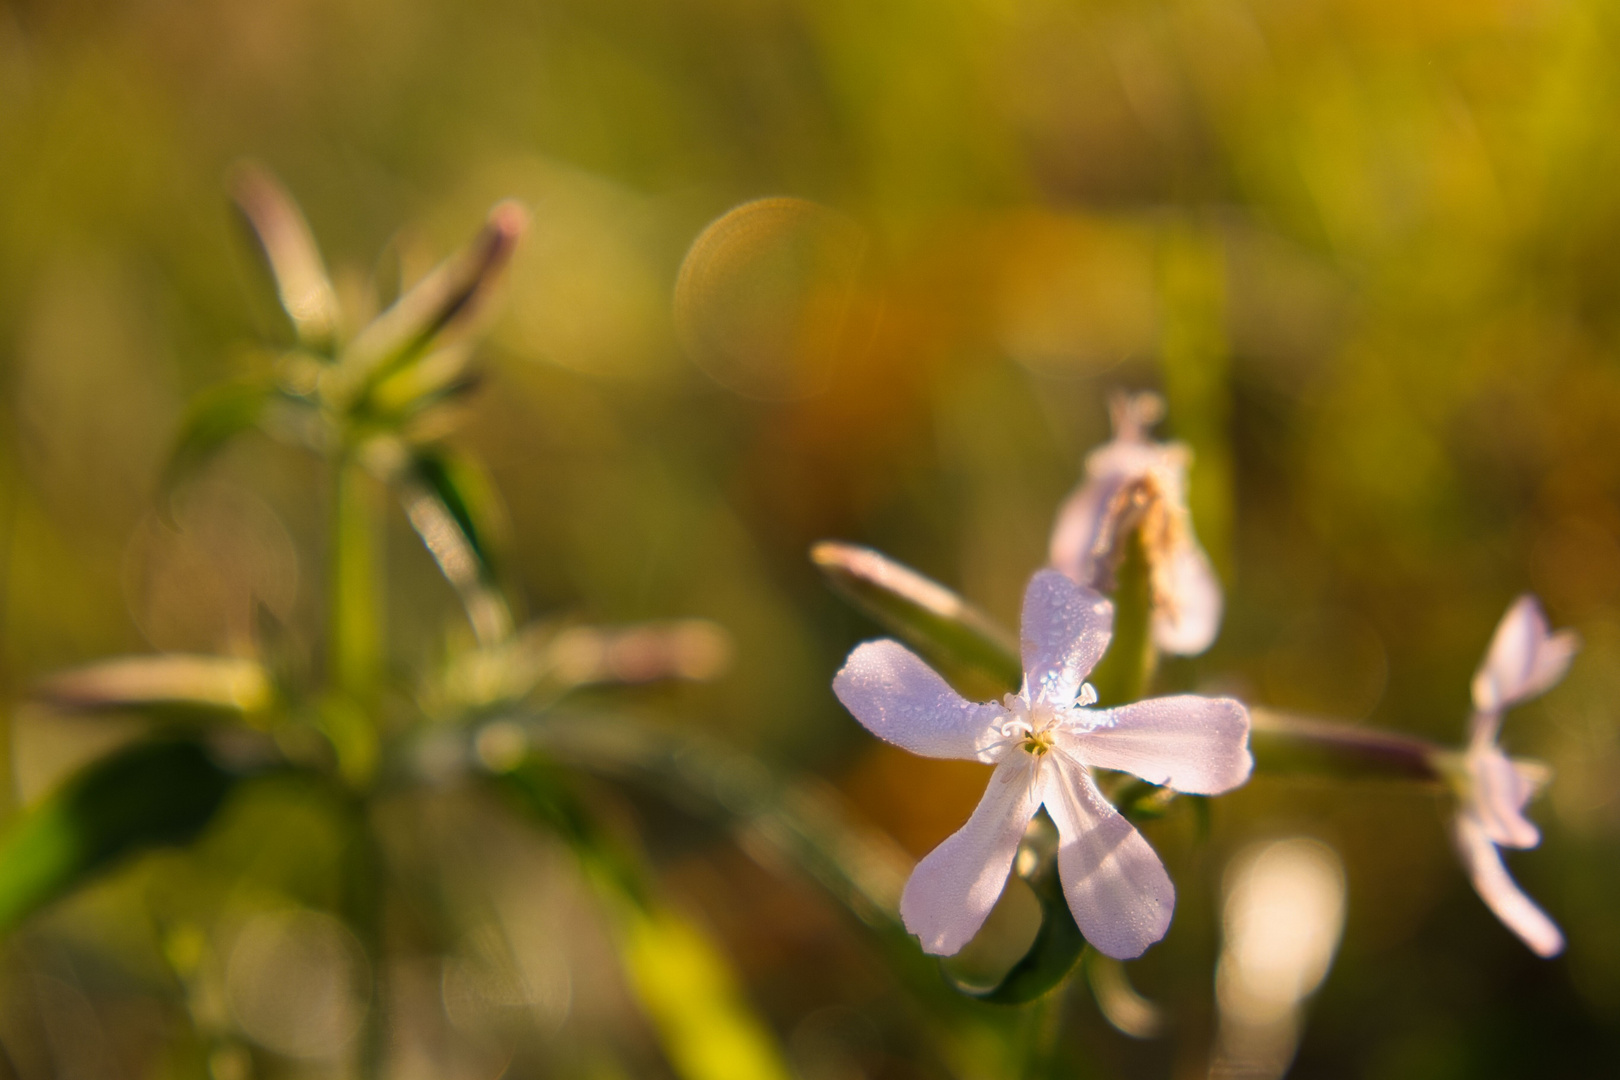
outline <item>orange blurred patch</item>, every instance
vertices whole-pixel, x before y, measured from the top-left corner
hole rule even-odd
[[[921,758],[888,744],[874,743],[849,772],[842,787],[861,812],[887,831],[910,853],[920,858],[965,823],[983,795],[992,767],[975,762]]]

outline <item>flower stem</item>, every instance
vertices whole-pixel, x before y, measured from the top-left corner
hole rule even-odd
[[[1393,732],[1295,716],[1263,708],[1251,707],[1251,744],[1257,771],[1276,773],[1298,773],[1345,777],[1384,778],[1439,783],[1445,779],[1442,763],[1456,752],[1430,741]]]
[[[329,580],[328,673],[330,692],[320,706],[322,728],[333,747],[341,773],[358,790],[372,781],[378,750],[376,724],[372,711],[377,703],[382,651],[382,614],[377,575],[381,542],[378,526],[378,496],[359,463],[346,453],[335,462]]]
[[[345,901],[347,921],[362,945],[369,967],[369,1001],[358,1043],[357,1074],[361,1080],[377,1080],[386,1075],[387,1049],[390,1035],[386,945],[384,927],[385,905],[385,868],[381,848],[374,832],[365,801],[357,798],[350,804],[352,832],[350,857],[346,861],[346,889]]]
[[[1031,1080],[1040,1080],[1057,1074],[1056,1066],[1062,1017],[1066,1009],[1069,982],[1065,981],[1031,1004],[1022,1020],[1023,1032],[1023,1075]]]
[[[335,464],[329,589],[331,598],[328,653],[332,686],[356,701],[365,701],[373,687],[381,655],[379,598],[376,581],[379,541],[376,519],[376,497],[361,466],[347,454]]]
[[[1132,530],[1124,540],[1125,552],[1116,573],[1117,584],[1114,593],[1115,617],[1111,645],[1091,677],[1102,705],[1113,706],[1137,701],[1145,696],[1156,669],[1158,658],[1151,631],[1152,609],[1151,578],[1146,552],[1139,530]]]

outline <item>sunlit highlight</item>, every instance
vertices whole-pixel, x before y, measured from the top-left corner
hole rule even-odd
[[[1224,921],[1225,940],[1216,978],[1220,1028],[1211,1077],[1280,1077],[1287,1070],[1297,1048],[1304,1003],[1320,986],[1329,969],[1342,932],[1345,915],[1345,876],[1339,857],[1322,842],[1297,837],[1249,848],[1236,857],[1228,869]]]

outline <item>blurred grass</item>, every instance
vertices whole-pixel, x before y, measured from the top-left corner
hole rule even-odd
[[[1265,779],[1218,805],[1209,848],[1178,813],[1150,827],[1182,894],[1172,935],[1133,971],[1138,988],[1187,1016],[1179,1050],[1121,1040],[1073,1001],[1069,1043],[1095,1076],[1194,1071],[1208,1016],[1220,858],[1250,836],[1305,831],[1335,844],[1349,868],[1351,914],[1341,960],[1311,1015],[1301,1075],[1514,1076],[1612,1061],[1620,1043],[1620,859],[1620,318],[1620,186],[1615,185],[1618,15],[1599,0],[1306,0],[738,4],[714,1],[99,4],[22,2],[0,10],[0,576],[0,711],[51,670],[173,643],[227,647],[264,565],[297,579],[277,613],[306,653],[320,614],[319,478],[297,457],[250,438],[208,469],[207,482],[254,492],[271,516],[196,554],[152,515],[159,465],[189,396],[263,362],[249,342],[292,339],[225,199],[227,167],[245,153],[271,164],[303,203],[351,311],[414,279],[508,194],[533,209],[485,355],[487,375],[454,446],[484,458],[511,517],[508,575],[530,606],[614,622],[681,615],[717,620],[739,643],[733,674],[717,684],[636,690],[637,705],[842,783],[869,815],[922,850],[957,826],[976,775],[883,753],[837,707],[826,686],[849,644],[879,631],[825,593],[804,552],[824,536],[873,545],[954,588],[1006,624],[1085,449],[1105,437],[1109,388],[1158,384],[1171,401],[1166,430],[1195,446],[1194,513],[1231,590],[1222,638],[1207,656],[1164,664],[1162,686],[1221,688],[1278,707],[1358,719],[1448,741],[1461,738],[1469,676],[1507,599],[1529,587],[1588,642],[1565,687],[1507,720],[1507,747],[1552,761],[1558,777],[1535,813],[1548,838],[1512,868],[1568,930],[1567,959],[1535,964],[1467,891],[1428,797],[1366,789],[1325,792]],[[746,200],[779,194],[817,201],[861,229],[865,255],[849,303],[863,334],[836,334],[819,392],[769,403],[724,390],[682,354],[671,302],[683,253],[707,223]],[[850,928],[749,878],[729,883],[759,905],[738,953],[748,983],[806,1076],[849,1060],[872,1075],[930,1075],[943,1066],[909,1046],[901,990],[868,972]],[[457,603],[398,513],[384,519],[391,673],[435,664]],[[61,981],[96,1007],[70,1012],[120,1059],[145,1045],[104,1014],[113,1000],[167,1001],[157,977],[114,963]],[[141,932],[138,903],[41,926],[25,949],[83,958],[85,936]],[[77,750],[71,731],[24,709],[15,765],[29,791]],[[599,1035],[630,1006],[575,965],[574,1025]],[[587,1061],[541,1039],[520,1052],[571,1074],[653,1068],[643,1047]],[[644,842],[670,866],[722,858],[687,825],[654,821]],[[767,331],[821,317],[805,292],[754,297]],[[182,566],[195,591],[154,585],[163,558]],[[460,1033],[496,1058],[505,1034]]]

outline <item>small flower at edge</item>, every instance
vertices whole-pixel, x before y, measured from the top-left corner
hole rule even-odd
[[[1058,870],[1070,911],[1090,944],[1111,958],[1133,959],[1166,933],[1174,906],[1174,889],[1159,858],[1138,831],[1101,795],[1090,773],[1093,767],[1121,770],[1189,794],[1220,794],[1245,782],[1252,768],[1247,710],[1236,700],[1185,695],[1153,699],[1113,709],[1094,709],[1095,693],[1085,679],[1106,650],[1112,633],[1113,607],[1106,598],[1050,569],[1035,574],[1024,596],[1021,634],[1024,686],[998,703],[969,703],[911,651],[888,639],[858,645],[833,682],[841,703],[873,734],[921,756],[975,760],[996,765],[984,796],[968,822],[918,863],[903,892],[899,911],[907,928],[935,956],[956,953],[976,934],[1003,889],[1020,840],[1034,814],[1044,805],[1059,831]]]
[[[1498,626],[1486,656],[1472,683],[1474,711],[1470,724],[1470,739],[1453,774],[1460,804],[1453,825],[1453,837],[1460,856],[1477,892],[1495,915],[1541,957],[1553,957],[1564,949],[1564,937],[1556,925],[1515,883],[1505,868],[1499,848],[1529,849],[1540,843],[1539,829],[1523,815],[1523,809],[1547,777],[1543,767],[1510,760],[1496,743],[1504,710],[1550,689],[1563,677],[1580,643],[1577,635],[1568,629],[1553,635],[1535,598],[1524,594],[1510,608]]]
[[[1049,558],[1052,566],[1077,583],[1103,592],[1112,591],[1113,577],[1125,550],[1124,543],[1133,530],[1139,531],[1150,567],[1155,645],[1165,652],[1190,656],[1207,650],[1218,632],[1222,609],[1221,585],[1194,534],[1186,496],[1186,476],[1192,453],[1185,444],[1152,442],[1146,431],[1163,416],[1163,401],[1155,394],[1116,394],[1110,406],[1115,437],[1086,457],[1086,477],[1061,507],[1050,541]]]

